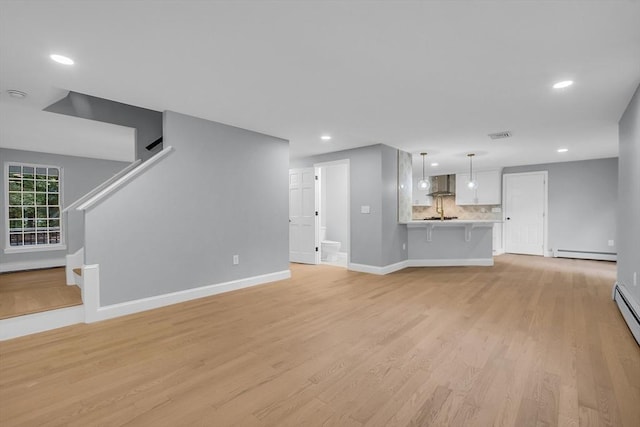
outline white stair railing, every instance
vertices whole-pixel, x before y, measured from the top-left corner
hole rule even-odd
[[[114,175],[110,178],[87,193],[68,206],[63,209],[63,214],[77,207],[91,198],[108,186],[122,177],[140,165],[142,161],[138,159]]]
[[[173,147],[168,146],[154,156],[111,183],[77,206],[76,209],[80,211],[86,210],[100,202],[103,199],[110,194],[116,191],[121,187],[125,185],[136,177],[168,155],[173,151]]]

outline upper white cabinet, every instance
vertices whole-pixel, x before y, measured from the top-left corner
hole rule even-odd
[[[412,186],[412,194],[413,192],[412,201],[412,205],[417,206],[431,206],[433,202],[432,201],[432,197],[425,195],[431,190],[422,190],[418,188],[418,181],[422,178],[420,177],[414,178]]]
[[[468,189],[469,173],[464,173],[456,174],[456,205],[501,205],[501,170],[490,170],[488,171],[474,171],[474,177],[478,185],[476,189]]]

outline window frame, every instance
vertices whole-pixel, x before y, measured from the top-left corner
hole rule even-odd
[[[66,226],[63,216],[63,195],[64,187],[63,183],[64,175],[62,166],[29,163],[17,161],[5,161],[3,171],[4,189],[4,211],[5,219],[4,224],[5,238],[3,251],[5,254],[47,251],[66,250],[65,230]],[[60,228],[60,239],[59,243],[49,244],[40,244],[13,246],[10,245],[9,191],[9,166],[33,167],[35,176],[35,168],[52,168],[57,169],[59,173],[58,188],[58,205],[60,212],[59,220]]]

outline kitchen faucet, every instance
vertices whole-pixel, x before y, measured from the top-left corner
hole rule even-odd
[[[444,212],[443,197],[441,196],[437,196],[436,199],[436,211],[439,215],[440,213],[440,220],[443,221],[444,219]]]

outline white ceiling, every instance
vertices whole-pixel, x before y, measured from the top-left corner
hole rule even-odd
[[[135,129],[116,125],[59,114],[52,113],[15,105],[4,101],[0,106],[0,147],[31,151],[39,151],[57,154],[132,162],[135,158]]]
[[[71,90],[155,110],[172,110],[289,139],[292,158],[378,143],[387,144],[414,153],[427,150],[429,163],[437,160],[443,173],[467,168],[466,152],[478,153],[473,165],[479,168],[617,156],[617,123],[640,80],[640,2],[636,1],[268,1],[184,1],[0,1],[0,103],[14,109],[17,101],[6,96],[6,89],[17,89],[30,93],[20,104],[23,109],[41,109]],[[49,61],[48,55],[54,51],[72,57],[77,63],[69,68]],[[487,133],[512,130],[513,138],[491,142]],[[555,81],[572,79],[577,83],[561,91],[550,88]],[[319,141],[324,132],[334,136],[330,143]],[[570,151],[561,155],[555,151],[562,146]],[[3,132],[0,147],[8,142]],[[63,148],[66,141],[54,141]],[[1,120],[2,127],[13,123]]]

